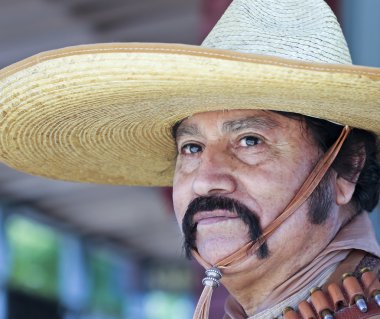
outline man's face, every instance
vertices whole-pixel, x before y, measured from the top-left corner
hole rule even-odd
[[[253,110],[236,110],[201,113],[197,114],[183,121],[178,128],[176,141],[178,146],[178,154],[173,186],[173,197],[175,213],[181,226],[189,204],[195,215],[188,218],[194,222],[195,245],[202,258],[213,264],[240,248],[252,238],[249,228],[237,214],[226,206],[219,208],[218,204],[208,211],[206,200],[210,197],[227,198],[242,204],[253,214],[261,229],[265,229],[284,209],[294,196],[315,165],[321,155],[320,151],[299,121],[273,112]],[[312,245],[317,249],[323,246],[310,242],[317,240],[325,242],[330,236],[319,231],[318,236],[314,235],[316,226],[310,223],[307,216],[308,205],[304,204],[273,235],[268,241],[269,254],[286,255],[302,252]]]

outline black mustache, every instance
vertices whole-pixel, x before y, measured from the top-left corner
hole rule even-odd
[[[190,202],[182,222],[182,229],[184,236],[184,249],[187,257],[191,259],[191,250],[196,250],[196,231],[197,225],[194,221],[194,217],[196,213],[204,211],[225,210],[235,213],[249,228],[250,240],[255,241],[261,238],[262,232],[259,220],[256,213],[252,211],[245,205],[237,200],[221,196],[202,196],[196,198]],[[257,256],[262,259],[269,256],[269,251],[266,242],[263,242],[257,252]]]

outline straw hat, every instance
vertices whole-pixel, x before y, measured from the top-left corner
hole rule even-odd
[[[380,69],[351,66],[346,43],[333,13],[322,0],[235,0],[201,47],[185,45],[129,43],[100,44],[71,47],[42,53],[0,70],[0,160],[10,166],[28,173],[65,180],[115,184],[170,186],[176,153],[171,134],[172,125],[183,118],[198,112],[226,109],[264,109],[296,112],[372,131],[380,136]]]

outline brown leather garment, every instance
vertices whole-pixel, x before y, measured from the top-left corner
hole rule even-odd
[[[287,319],[320,319],[321,317],[317,314],[317,310],[319,311],[327,309],[333,313],[334,319],[380,319],[380,308],[373,299],[373,293],[378,290],[380,284],[378,277],[380,266],[380,260],[379,258],[361,251],[353,251],[344,262],[342,262],[322,288],[317,290],[317,294],[309,301],[304,300],[298,306],[298,311],[287,311],[282,318]],[[368,309],[367,313],[362,313],[355,304],[349,306],[348,302],[352,297],[343,286],[341,278],[343,273],[353,271],[351,274],[360,284],[363,289],[358,292],[364,294]],[[235,319],[243,319],[248,317],[244,311],[230,295],[230,308],[233,313]],[[368,268],[372,269],[372,273],[367,273],[364,277],[360,270],[364,268]],[[226,312],[224,319],[232,318]],[[323,300],[319,300],[322,292],[323,296]],[[352,290],[350,287],[348,290]]]
[[[380,306],[379,308],[373,300],[367,303],[368,308],[368,312],[364,313],[360,312],[356,305],[351,307],[344,308],[340,311],[334,313],[334,318],[337,319],[380,319]]]
[[[380,308],[375,302],[373,298],[373,293],[379,293],[380,284],[378,276],[379,265],[380,259],[360,251],[354,251],[336,270],[327,282],[327,288],[317,289],[313,289],[311,293],[310,301],[302,301],[298,307],[298,313],[293,312],[291,318],[308,319],[316,319],[322,318],[323,311],[333,314],[335,319],[380,319]],[[359,310],[355,303],[355,297],[359,295],[364,298],[368,307],[368,311],[364,313]],[[337,282],[331,282],[342,276],[342,271],[352,270],[354,272],[344,274],[342,279]],[[366,266],[366,271],[362,273],[359,270]],[[285,313],[284,318],[288,319]]]
[[[346,307],[339,311],[333,313],[334,319],[380,319],[380,307],[378,307],[374,301],[369,301],[371,302],[367,302],[368,309],[369,310],[365,313],[360,312],[356,305],[350,307]],[[284,319],[307,319],[314,318],[312,319],[321,318],[320,316],[317,317],[315,313],[309,313],[306,317],[302,310],[302,307],[299,307],[300,314],[294,311],[289,311],[284,314]]]

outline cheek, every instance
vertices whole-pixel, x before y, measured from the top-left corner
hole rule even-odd
[[[286,260],[291,256],[299,256],[289,270],[291,272],[308,263],[317,256],[324,247],[326,247],[335,235],[334,228],[335,221],[332,217],[322,225],[314,225],[309,222],[307,216],[308,209],[307,204],[303,204],[299,210],[276,231],[273,234],[268,240],[269,247],[278,258]]]
[[[201,163],[200,156],[190,156],[178,155],[175,168],[176,175],[185,175],[183,176],[189,175],[195,171],[196,171],[200,164]]]
[[[180,226],[182,225],[182,220],[185,214],[187,207],[191,200],[190,195],[191,193],[189,187],[189,183],[184,176],[176,171],[174,175],[173,182],[173,206],[177,221]]]
[[[252,167],[241,174],[240,179],[245,190],[249,197],[255,199],[261,223],[263,228],[267,227],[285,208],[294,197],[302,184],[309,169],[309,167],[303,167],[296,169],[296,165],[290,167],[285,165],[287,163],[276,161],[276,164],[270,163],[252,168]]]
[[[176,218],[179,225],[181,225],[184,213],[184,210],[182,206],[181,207],[181,203],[183,203],[183,199],[182,201],[181,199],[180,193],[177,187],[173,184],[173,206]]]

